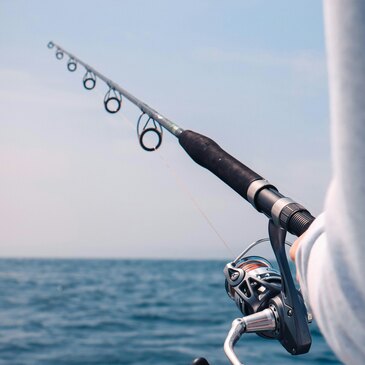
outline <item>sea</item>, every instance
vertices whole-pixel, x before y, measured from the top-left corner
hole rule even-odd
[[[124,260],[48,259],[0,259],[0,365],[15,365],[143,365],[189,365],[196,357],[205,357],[211,365],[229,364],[223,350],[223,344],[232,320],[240,316],[240,312],[226,294],[224,287],[223,261]],[[315,321],[310,326],[313,339],[311,351],[306,355],[292,356],[275,340],[263,339],[254,334],[245,334],[236,345],[239,358],[244,365],[309,364],[340,364],[321,335]]]

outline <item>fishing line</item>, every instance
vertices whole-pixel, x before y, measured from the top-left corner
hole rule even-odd
[[[174,179],[177,185],[180,189],[190,200],[192,204],[197,210],[212,230],[217,237],[220,242],[221,242],[231,255],[233,258],[235,255],[232,249],[228,243],[219,232],[207,214],[195,198],[187,185],[175,168],[174,169],[167,159],[157,147],[153,148],[150,149],[155,151],[159,157],[161,162],[170,173],[170,174]],[[135,130],[135,126],[133,122],[128,118],[125,115],[121,114],[121,117],[126,124],[133,130]],[[98,95],[103,96],[99,90],[95,90]]]
[[[158,148],[154,148],[154,150],[157,154],[164,165],[174,179],[177,185],[184,194],[189,198],[193,205],[201,215],[206,222],[210,227],[220,241],[225,247],[232,256],[232,257],[236,256],[230,246],[226,240],[221,235],[218,230],[209,218],[207,214],[194,197],[187,185],[183,180],[179,174],[176,169],[173,168],[166,158]],[[129,120],[126,116],[122,114],[121,117],[134,131],[135,127],[133,122]]]
[[[187,196],[195,207],[199,212],[206,222],[211,228],[218,238],[223,244],[233,257],[234,255],[233,251],[227,242],[222,236],[217,229],[203,209],[199,204],[192,194],[188,187],[183,180],[176,170],[171,166],[167,160],[161,153],[161,152],[156,149],[159,157],[174,178],[177,184],[180,188]]]

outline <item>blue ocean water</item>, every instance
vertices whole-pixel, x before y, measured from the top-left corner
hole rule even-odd
[[[207,358],[211,365],[228,364],[222,346],[233,319],[239,316],[239,311],[225,293],[223,273],[224,262],[214,261],[104,260],[67,260],[1,259],[0,267],[0,364],[15,365],[52,365],[111,364],[188,365],[196,357],[202,356]],[[239,355],[245,364],[339,364],[319,332],[314,322],[311,326],[313,341],[312,349],[309,354],[293,357],[285,351],[277,341],[263,339],[253,334],[244,335],[237,346]]]

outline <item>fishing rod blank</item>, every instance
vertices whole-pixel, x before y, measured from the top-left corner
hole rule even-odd
[[[151,128],[145,127],[142,132],[137,131],[141,147],[148,151],[153,151],[161,145],[162,134],[156,125],[161,126],[173,135],[178,138],[180,144],[192,159],[198,164],[210,171],[224,182],[250,203],[257,210],[273,220],[276,225],[297,236],[303,234],[308,228],[315,218],[301,205],[280,193],[276,187],[222,149],[216,142],[207,137],[190,130],[185,130],[131,94],[123,88],[81,60],[53,42],[48,42],[48,49],[56,48],[56,58],[62,59],[66,53],[75,64],[81,64],[86,70],[83,82],[86,89],[90,90],[95,87],[97,76],[108,85],[109,89],[117,92],[139,108],[143,115],[147,115],[154,124]],[[150,132],[154,132],[158,138],[157,144],[153,149],[143,145],[143,137]]]
[[[103,75],[92,67],[87,64],[58,45],[52,42],[48,43],[54,46],[48,48],[56,47],[56,55],[60,53],[66,54],[76,62],[80,64],[85,67],[86,71],[93,75],[94,75],[95,81],[97,77],[104,81],[110,88],[117,91],[132,103],[138,107],[141,111],[148,115],[153,119],[164,127],[164,128],[177,137],[182,133],[183,129],[179,127],[176,123],[174,123],[167,118],[163,116],[159,113],[137,98],[117,84]]]

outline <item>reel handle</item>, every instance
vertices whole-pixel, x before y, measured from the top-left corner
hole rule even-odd
[[[224,345],[224,351],[232,365],[243,365],[238,358],[234,350],[235,345],[244,333],[255,333],[260,332],[275,331],[277,328],[277,319],[272,308],[268,308],[264,310],[241,318],[236,319],[232,322],[232,326],[226,338]]]

